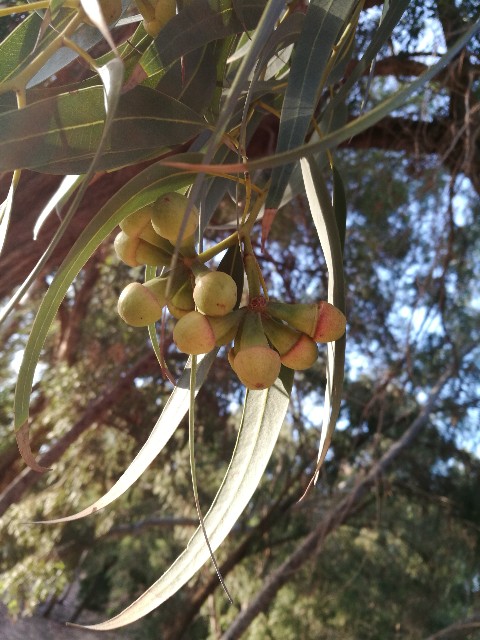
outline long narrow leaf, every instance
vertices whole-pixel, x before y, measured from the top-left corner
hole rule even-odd
[[[28,168],[50,173],[71,174],[86,173],[99,145],[104,127],[104,91],[102,86],[87,87],[77,92],[68,92],[31,104],[24,108],[0,114],[0,129],[2,133],[0,144],[0,171],[7,171],[19,168]],[[145,87],[139,87],[121,96],[101,157],[97,163],[97,170],[110,169],[133,164],[167,148],[185,142],[202,131],[206,125],[202,117],[175,99]]]
[[[96,249],[127,215],[152,202],[163,193],[189,185],[192,179],[188,174],[163,167],[157,163],[144,170],[125,185],[105,204],[80,235],[56,274],[42,302],[35,318],[25,350],[19,372],[15,394],[14,413],[15,426],[18,437],[28,441],[28,420],[30,395],[34,374],[46,336],[58,309],[69,287],[80,270]],[[192,159],[191,153],[187,158]]]
[[[281,376],[272,387],[263,391],[247,391],[242,419],[233,455],[225,476],[211,507],[204,519],[205,528],[213,551],[217,549],[231,530],[245,508],[260,481],[279,435],[288,407],[293,375],[293,370],[283,369]],[[146,615],[178,591],[202,566],[210,557],[200,526],[195,532],[184,551],[157,582],[152,585],[144,594],[122,612],[106,622],[86,627],[97,630],[110,630],[124,626]]]
[[[328,301],[338,307],[341,311],[345,313],[345,288],[342,250],[337,220],[330,199],[323,176],[313,160],[302,159],[301,164],[308,201],[313,219],[325,257],[329,276],[328,283]],[[322,426],[318,458],[317,473],[326,455],[340,410],[344,371],[345,349],[345,336],[340,339],[327,345],[327,367],[326,386]]]
[[[189,386],[191,361],[190,359],[176,387],[170,396],[160,416],[147,440],[126,470],[106,494],[91,505],[76,514],[42,522],[53,524],[77,520],[96,512],[110,504],[128,490],[144,472],[161,451],[171,438],[189,408],[190,398],[190,391]],[[198,357],[196,376],[195,395],[197,395],[217,354],[217,349],[204,356]]]
[[[300,145],[304,140],[312,119],[318,98],[319,91],[326,80],[326,72],[333,48],[352,12],[357,0],[312,0],[309,5],[301,33],[293,51],[291,68],[281,116],[277,147],[278,153]],[[266,204],[267,208],[277,208],[287,185],[293,166],[290,164],[274,170],[272,174],[272,184]]]

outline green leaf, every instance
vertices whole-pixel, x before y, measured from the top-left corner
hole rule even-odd
[[[41,522],[50,524],[61,523],[81,519],[106,507],[128,490],[144,472],[168,442],[188,410],[190,402],[190,376],[191,358],[190,358],[175,388],[167,402],[149,437],[127,469],[107,493],[90,506],[75,514],[65,517]],[[197,363],[195,395],[197,395],[206,378],[207,374],[215,359],[218,349],[197,358]]]
[[[297,146],[303,142],[310,126],[320,91],[327,80],[326,74],[333,48],[346,24],[356,3],[356,0],[312,0],[309,5],[301,33],[293,50],[290,73],[282,110],[276,151],[281,152]],[[293,166],[289,164],[273,171],[272,176],[272,184],[266,205],[267,208],[277,208],[287,185]]]
[[[233,455],[221,485],[204,520],[205,528],[213,552],[217,549],[231,530],[250,500],[261,479],[279,435],[288,407],[294,371],[283,368],[280,376],[272,387],[263,391],[247,391],[242,419]],[[211,557],[200,526],[195,532],[184,551],[156,583],[152,585],[144,594],[122,612],[106,622],[86,627],[97,630],[110,630],[124,626],[144,616],[157,607],[179,590],[202,566]]]
[[[0,171],[7,171],[17,168],[28,168],[50,173],[77,174],[86,172],[100,142],[105,121],[104,92],[101,85],[70,93],[65,93],[38,102],[21,109],[0,114],[0,129],[2,133],[0,144]],[[106,170],[134,164],[143,159],[151,158],[166,148],[186,142],[205,128],[205,123],[201,116],[173,98],[146,87],[139,87],[121,96],[105,145],[104,151],[97,165],[97,170]]]
[[[346,125],[327,134],[320,141],[301,145],[289,151],[279,152],[274,155],[248,162],[248,168],[250,172],[260,169],[278,167],[284,164],[294,162],[306,156],[310,156],[335,147],[372,126],[396,109],[402,106],[440,72],[466,45],[480,30],[480,22],[476,22],[468,29],[464,33],[446,53],[441,57],[439,61],[430,67],[412,82],[361,116],[357,117]],[[231,171],[237,168],[226,165],[225,169]]]
[[[232,35],[242,33],[245,27],[250,30],[256,27],[265,5],[264,0],[243,0],[243,16],[245,20],[245,24],[236,17],[231,0],[192,0],[174,17],[163,28],[160,35],[151,45],[142,57],[139,64],[143,72],[147,77],[159,80],[173,63],[189,53],[199,49],[211,42],[224,39]]]
[[[46,336],[62,300],[76,276],[96,249],[125,217],[142,207],[152,202],[164,193],[184,187],[191,183],[192,176],[182,171],[163,167],[158,162],[138,174],[118,191],[100,210],[80,235],[57,272],[42,302],[35,318],[25,350],[19,372],[15,394],[14,416],[16,429],[19,430],[28,425],[29,403],[31,389],[34,374]],[[183,154],[176,159],[200,159],[192,154]]]
[[[35,46],[42,20],[36,13],[31,14],[0,43],[0,83],[4,82],[15,75],[19,71],[26,66],[26,59]]]
[[[123,64],[120,59],[115,58],[97,70],[100,77],[104,83],[106,117],[98,146],[85,174],[74,181],[74,185],[80,187],[60,225],[47,247],[34,268],[3,309],[0,315],[0,324],[14,307],[38,276],[66,231],[77,209],[95,171],[103,150],[118,103],[123,80]],[[68,197],[68,187],[67,192],[62,194],[63,198]],[[56,202],[56,194],[50,202]],[[62,184],[57,194],[62,193]]]
[[[79,175],[68,175],[64,177],[57,189],[48,202],[42,210],[38,217],[33,230],[33,239],[36,240],[39,232],[45,221],[49,215],[63,205],[75,191],[84,179],[84,174]]]
[[[341,245],[337,220],[322,174],[313,160],[302,159],[301,164],[308,199],[312,216],[325,257],[328,271],[328,301],[345,313],[345,288],[342,249]],[[322,426],[316,475],[324,459],[329,447],[340,409],[342,394],[345,357],[345,336],[334,342],[327,343],[327,374]]]

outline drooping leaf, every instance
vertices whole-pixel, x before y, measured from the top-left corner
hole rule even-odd
[[[325,258],[328,271],[328,301],[345,313],[345,287],[342,250],[338,223],[323,176],[313,160],[301,159],[301,165],[305,183],[306,192],[312,216]],[[327,373],[322,425],[317,468],[317,474],[328,450],[340,409],[344,374],[345,352],[345,336],[334,342],[327,343]]]
[[[128,490],[144,472],[168,442],[188,410],[190,402],[190,375],[191,359],[190,359],[178,382],[176,387],[170,396],[150,435],[134,459],[122,475],[106,494],[89,506],[76,514],[43,522],[51,524],[71,521],[83,518],[106,507]],[[197,395],[206,378],[208,372],[216,357],[218,349],[203,356],[199,356],[197,360],[195,395]]]
[[[101,209],[80,235],[56,274],[41,304],[34,321],[25,350],[19,372],[15,394],[14,414],[15,428],[24,435],[28,426],[29,402],[34,373],[46,336],[60,304],[73,280],[86,262],[96,249],[125,217],[140,208],[154,201],[163,193],[181,188],[191,183],[192,177],[184,172],[166,168],[156,163],[141,172],[120,189]],[[191,154],[184,157],[192,159]]]
[[[105,121],[104,92],[101,85],[48,98],[21,109],[0,114],[0,129],[3,133],[0,143],[0,171],[7,171],[16,168],[28,168],[49,173],[72,174],[86,172],[100,142]],[[205,122],[200,116],[178,101],[147,87],[139,87],[121,96],[97,169],[110,169],[132,164],[160,153],[165,148],[184,143],[205,128]]]
[[[294,371],[283,367],[280,376],[272,387],[263,391],[247,391],[242,419],[233,455],[221,485],[204,520],[205,527],[212,550],[216,550],[231,530],[247,505],[259,483],[267,465],[280,432],[288,407]],[[144,616],[164,602],[181,588],[202,566],[211,557],[200,526],[195,532],[184,551],[156,583],[125,610],[108,621],[84,628],[99,630],[110,630],[124,626]]]
[[[333,48],[348,21],[357,0],[312,0],[309,5],[301,33],[293,50],[291,68],[283,105],[276,151],[281,152],[299,145],[303,142],[310,126],[319,95],[327,79],[326,72]],[[272,187],[266,204],[267,208],[277,208],[287,185],[293,166],[290,164],[274,170],[272,174]]]
[[[84,179],[84,175],[67,175],[61,182],[59,186],[48,202],[42,210],[38,217],[33,230],[33,238],[36,239],[44,223],[50,214],[65,202],[78,187]]]

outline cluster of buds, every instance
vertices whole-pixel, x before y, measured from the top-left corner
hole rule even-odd
[[[290,304],[268,300],[262,295],[251,296],[246,306],[238,308],[238,295],[236,283],[229,274],[209,269],[200,261],[195,249],[195,234],[199,221],[199,211],[193,206],[189,206],[187,197],[174,192],[165,195],[124,220],[115,242],[116,254],[130,266],[146,265],[169,266],[177,244],[177,265],[174,270],[141,284],[137,282],[131,283],[122,291],[118,303],[119,315],[131,326],[145,326],[160,319],[165,305],[177,321],[173,331],[173,339],[180,352],[195,355],[207,353],[216,347],[225,346],[233,342],[228,354],[229,363],[240,380],[247,388],[258,390],[270,387],[278,377],[282,365],[295,370],[306,370],[316,362],[318,355],[317,344],[338,340],[345,332],[346,320],[342,311],[327,302]],[[245,269],[248,277],[252,266],[248,264],[249,254],[245,259]],[[181,231],[183,240],[178,241]]]

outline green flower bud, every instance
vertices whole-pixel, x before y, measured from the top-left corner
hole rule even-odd
[[[171,192],[161,197],[153,203],[152,223],[155,230],[159,235],[169,240],[174,245],[176,244],[183,221],[185,212],[189,201],[187,197],[176,192]],[[196,207],[192,206],[187,217],[182,240],[182,246],[192,241],[199,222],[199,213]]]
[[[220,271],[211,271],[197,278],[193,293],[193,297],[199,311],[207,315],[215,317],[225,315],[232,311],[237,301],[237,287],[235,282],[232,277],[225,273]]]
[[[207,317],[197,311],[193,311],[180,318],[174,328],[173,335],[173,339],[178,349],[182,352],[193,355],[197,355],[210,352],[215,346],[215,336],[211,325]]]
[[[242,383],[251,390],[258,390],[270,387],[278,377],[281,366],[281,361],[279,353],[270,347],[264,332],[259,312],[248,312],[234,347],[232,367]]]
[[[135,282],[130,284],[125,287],[120,295],[118,302],[118,312],[121,318],[128,324],[135,327],[139,327],[146,326],[160,319],[165,301],[160,294],[164,283],[149,281],[149,286]]]
[[[126,217],[119,225],[122,231],[132,238],[139,238],[149,243],[162,249],[167,253],[172,254],[174,249],[170,242],[157,234],[152,225],[151,220],[152,209],[151,205],[148,205]]]
[[[146,32],[152,37],[156,37],[165,24],[176,14],[176,4],[175,0],[143,0],[140,2],[137,1],[137,5],[144,18],[143,24]]]
[[[309,303],[289,304],[278,302],[269,302],[267,306],[267,312],[276,318],[285,321],[291,326],[308,335],[316,342],[328,342],[337,340],[344,334],[346,326],[346,319],[343,313],[334,306],[327,302],[323,301],[316,303]]]
[[[244,349],[240,349],[234,359],[233,364],[233,368],[240,380],[248,389],[255,390],[259,390],[267,388],[273,385],[280,372],[281,362],[278,352],[269,347],[261,346],[254,346]]]
[[[167,266],[170,264],[171,256],[161,249],[139,238],[132,238],[122,231],[115,237],[114,246],[117,255],[123,262],[132,267],[141,265],[162,266]]]
[[[296,370],[302,370],[310,368],[316,361],[318,357],[318,350],[315,341],[307,335],[271,319],[263,318],[263,325],[268,339],[273,346],[280,354],[282,364],[289,368]]]

